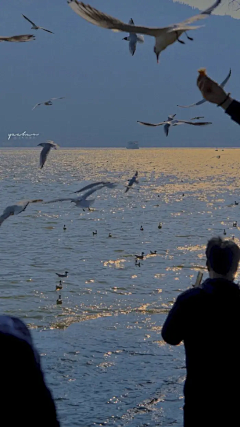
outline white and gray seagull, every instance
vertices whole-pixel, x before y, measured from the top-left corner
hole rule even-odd
[[[33,40],[35,40],[35,36],[30,34],[24,34],[26,35],[22,35],[12,36],[8,37],[0,36],[0,42],[27,42]]]
[[[41,29],[52,34],[54,34],[53,32],[42,27],[38,26],[28,18],[24,15],[22,13],[22,15],[24,18],[25,19],[30,23],[32,24],[31,30],[32,29],[36,30]]]
[[[34,110],[37,106],[44,105],[49,106],[53,105],[52,101],[55,100],[60,99],[64,99],[64,97],[54,97],[56,98],[51,98],[47,101],[39,103],[38,103],[31,109]]]
[[[36,199],[34,200],[23,200],[18,202],[14,205],[9,206],[4,210],[2,215],[0,217],[0,227],[4,220],[5,220],[11,216],[13,215],[17,215],[24,211],[30,203],[44,202],[43,201],[42,199]]]
[[[130,33],[128,37],[124,37],[123,40],[129,41],[129,50],[132,56],[133,56],[136,50],[137,45],[138,41],[140,43],[144,43],[144,38],[142,35],[138,35],[135,33]],[[132,18],[131,18],[129,22],[130,25],[134,25],[134,22]]]
[[[42,146],[43,148],[40,154],[40,168],[42,169],[46,161],[47,157],[49,153],[52,148],[57,149],[59,146],[55,143],[52,141],[47,141],[46,143],[42,143],[38,144],[38,146]]]
[[[195,120],[199,119],[199,117],[195,117],[189,120],[190,121],[182,120],[178,120],[173,118],[177,115],[175,113],[174,115],[170,115],[168,116],[168,120],[155,124],[145,122],[137,121],[139,123],[146,126],[150,126],[155,127],[159,126],[164,125],[164,131],[167,137],[168,135],[170,126],[175,126],[185,124],[187,124],[195,126],[202,126],[212,124],[212,122],[196,122],[192,121]]]
[[[207,102],[204,98],[203,99],[193,104],[187,106],[177,105],[178,107],[185,108],[189,108],[200,105],[206,102]],[[231,75],[231,68],[227,76],[220,85],[220,87],[224,87],[228,81]]]
[[[110,188],[114,188],[118,185],[116,183],[112,183],[108,181],[98,181],[100,182],[96,182],[88,185],[84,187],[79,190],[74,192],[74,194],[83,192],[96,186],[102,185],[107,187]]]
[[[86,192],[86,193],[79,197],[75,198],[63,198],[55,199],[50,201],[44,202],[44,204],[55,203],[57,202],[68,201],[75,203],[76,207],[82,208],[82,209],[86,208],[90,208],[90,206],[94,203],[95,199],[93,199],[87,200],[88,197],[95,192],[105,187],[105,185],[100,185]]]
[[[139,34],[143,34],[155,37],[155,43],[154,50],[158,62],[160,53],[170,45],[177,41],[183,44],[186,43],[178,38],[187,31],[201,28],[198,26],[189,25],[192,23],[205,18],[209,16],[212,12],[221,2],[221,0],[216,0],[213,5],[201,13],[190,18],[180,23],[171,25],[161,28],[152,28],[127,24],[88,5],[76,0],[67,0],[68,3],[72,10],[84,19],[93,24],[110,30]],[[191,39],[186,33],[187,38],[191,40]]]

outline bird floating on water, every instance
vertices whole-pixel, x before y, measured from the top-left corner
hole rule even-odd
[[[138,41],[140,43],[144,43],[144,37],[135,33],[130,33],[128,37],[124,37],[123,40],[129,41],[129,50],[132,56],[133,56],[136,50],[137,45]],[[134,22],[132,18],[131,18],[129,22],[129,25],[134,25]]]
[[[97,235],[97,230],[94,230],[96,231],[92,231],[94,232],[91,234],[96,235]]]
[[[56,285],[56,291],[63,289],[62,288],[62,282],[60,279],[59,284],[60,285]]]
[[[25,19],[30,23],[32,24],[31,30],[32,29],[36,30],[41,29],[52,34],[54,34],[53,32],[42,27],[38,26],[28,18],[24,15],[22,13],[22,15],[24,18]]]
[[[150,255],[154,255],[158,252],[155,250],[156,251],[151,251],[150,249]]]
[[[45,163],[49,153],[52,148],[57,149],[59,146],[55,143],[52,141],[47,141],[46,143],[42,143],[38,144],[38,146],[42,146],[43,148],[40,154],[40,168],[42,169]]]
[[[195,126],[202,126],[212,124],[212,122],[198,122],[192,121],[197,119],[196,117],[189,120],[190,121],[184,120],[178,120],[173,118],[177,115],[175,114],[173,115],[169,115],[167,120],[156,124],[138,121],[137,122],[143,125],[148,126],[155,127],[159,126],[164,125],[164,131],[167,137],[168,135],[170,126],[175,126],[185,124],[187,124]]]
[[[66,226],[64,225],[63,229],[64,231],[67,230]]]
[[[140,267],[141,266],[140,261],[138,263],[137,260],[135,260],[135,266],[139,266]]]
[[[53,104],[52,101],[55,100],[59,99],[63,99],[66,97],[54,97],[56,98],[51,98],[47,101],[39,103],[38,103],[31,109],[33,110],[37,107],[41,105],[50,106],[54,105]]]
[[[138,175],[138,171],[136,171],[134,176],[130,179],[128,180],[128,184],[126,188],[125,193],[129,191],[129,190],[133,185],[134,183],[138,184],[140,182],[137,179]]]
[[[227,234],[225,229],[224,228],[223,234],[226,235]]]
[[[143,226],[141,226],[140,229],[142,231],[144,231]]]
[[[9,206],[4,210],[2,215],[0,217],[0,227],[4,220],[5,220],[11,216],[13,215],[17,215],[24,211],[30,203],[44,202],[43,201],[42,199],[36,199],[34,200],[23,200],[18,202],[14,205]]]
[[[182,44],[186,43],[178,38],[189,30],[194,30],[201,27],[190,25],[193,23],[209,16],[212,12],[221,2],[221,0],[215,1],[213,5],[201,13],[185,20],[183,22],[160,28],[152,28],[127,24],[88,5],[76,0],[67,0],[68,3],[72,10],[84,19],[89,22],[100,27],[116,31],[147,35],[155,37],[154,53],[156,54],[157,62],[159,62],[159,56],[162,51],[175,42],[178,41]],[[193,40],[187,35],[186,33],[188,39]]]
[[[61,295],[60,294],[56,302],[58,304],[56,305],[61,305],[62,303]]]
[[[144,258],[144,252],[142,252],[141,255],[135,255],[137,261],[138,258],[139,259],[143,260]]]
[[[162,223],[160,222],[159,221],[158,229],[161,229],[162,227]]]
[[[237,227],[237,221],[234,221],[233,223],[233,227]]]
[[[66,272],[64,274],[58,273],[55,274],[59,277],[65,278],[68,277],[68,271],[64,271]]]
[[[111,238],[112,236],[112,234],[110,232],[108,237]]]
[[[189,108],[197,106],[202,104],[206,102],[207,102],[204,98],[203,99],[197,102],[187,106],[177,105],[178,107],[183,108]],[[224,87],[228,81],[231,75],[231,68],[227,76],[220,85],[220,87]],[[199,72],[204,72],[205,69],[200,69]],[[219,150],[214,150],[217,151]]]
[[[0,42],[27,42],[33,40],[35,40],[35,36],[30,34],[26,34],[28,35],[22,35],[12,36],[8,37],[0,36]]]
[[[239,203],[235,201],[234,204],[236,205],[240,204]]]

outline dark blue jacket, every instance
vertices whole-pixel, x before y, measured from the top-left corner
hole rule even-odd
[[[41,368],[39,355],[33,344],[30,332],[26,326],[20,319],[7,316],[0,316],[0,366],[1,372],[0,379],[1,397],[0,401],[1,409],[1,425],[8,426],[41,427],[60,427],[57,417],[55,404],[50,391],[45,382],[44,375]]]
[[[187,375],[184,389],[185,397],[185,402],[195,406],[200,402],[210,403],[212,407],[224,398],[225,405],[231,405],[240,401],[240,289],[238,285],[230,281],[219,279],[207,279],[203,284],[203,288],[192,288],[181,294],[170,311],[162,329],[162,337],[168,344],[177,345],[183,340],[185,346]]]
[[[238,101],[234,100],[233,101],[230,105],[225,112],[229,115],[232,119],[233,120],[239,124],[240,124],[240,103]]]

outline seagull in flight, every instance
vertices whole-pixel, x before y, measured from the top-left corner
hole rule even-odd
[[[89,22],[100,27],[117,31],[139,34],[149,35],[150,36],[155,37],[155,43],[154,50],[158,63],[160,53],[170,45],[177,41],[184,44],[186,43],[178,38],[187,31],[200,28],[201,27],[190,25],[193,23],[209,16],[213,11],[221,2],[221,0],[216,0],[213,5],[201,13],[190,18],[180,23],[174,24],[160,28],[152,28],[127,24],[88,5],[76,0],[67,0],[68,3],[72,10],[84,19]],[[188,39],[193,40],[187,34],[186,35]]]
[[[11,216],[13,215],[17,215],[24,211],[30,203],[44,202],[43,201],[42,199],[36,199],[34,200],[23,200],[18,202],[14,205],[9,206],[4,210],[2,215],[0,217],[0,227],[4,220],[5,220]]]
[[[49,153],[52,148],[57,149],[59,146],[55,143],[52,141],[47,141],[46,143],[42,143],[38,144],[38,146],[42,146],[43,148],[40,154],[40,168],[42,169],[46,161],[47,157]]]
[[[58,98],[54,97],[56,98],[50,98],[50,100],[44,102],[38,103],[31,109],[33,110],[38,106],[43,105],[41,104],[48,106],[49,106],[53,105],[52,101],[55,100],[60,99],[64,99],[64,97],[56,97]]]
[[[134,33],[130,33],[128,37],[124,37],[123,40],[129,41],[129,50],[132,56],[133,56],[136,50],[137,44],[137,42],[142,43],[144,43],[144,37],[140,35],[138,35]],[[131,18],[129,22],[129,25],[134,25],[134,22],[132,18]]]
[[[206,102],[208,102],[204,99],[201,100],[197,102],[187,106],[177,105],[178,107],[185,108],[189,108],[200,105]],[[224,87],[228,81],[231,75],[231,68],[227,76],[220,85],[220,87]]]
[[[184,120],[177,120],[173,118],[177,115],[175,113],[174,115],[170,115],[168,116],[168,120],[155,124],[138,121],[137,122],[141,124],[146,126],[150,126],[154,127],[164,125],[164,131],[167,137],[168,135],[170,126],[175,126],[183,124],[187,124],[197,126],[202,126],[212,124],[212,122],[195,122],[192,120],[196,120],[200,117],[195,117],[193,118],[188,121]]]
[[[128,184],[126,188],[125,193],[129,191],[129,190],[133,185],[134,183],[138,184],[139,182],[138,180],[137,182],[138,172],[139,171],[136,171],[134,176],[130,179],[128,180]]]
[[[96,182],[88,185],[84,187],[79,190],[74,192],[76,195],[76,193],[80,193],[92,188],[96,186],[102,185],[107,187],[110,188],[114,188],[118,185],[117,184],[109,182],[101,181],[97,182]]]
[[[45,202],[43,203],[46,204],[59,202],[66,201],[70,201],[74,203],[75,203],[76,207],[83,208],[90,208],[90,206],[94,203],[95,199],[91,199],[87,200],[88,197],[95,192],[106,186],[104,185],[100,185],[88,191],[83,195],[81,197],[73,198],[61,198]]]
[[[22,13],[22,15],[24,18],[25,19],[32,24],[31,30],[32,29],[36,30],[41,29],[52,34],[54,34],[53,32],[42,27],[37,26],[35,23],[34,23],[28,18],[24,15]]]
[[[12,36],[8,37],[0,36],[0,42],[5,42],[3,41],[10,42],[27,42],[33,40],[35,40],[35,36],[30,34],[26,34],[28,35],[22,35]]]

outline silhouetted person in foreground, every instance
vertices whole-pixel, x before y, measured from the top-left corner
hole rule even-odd
[[[190,289],[182,293],[177,299],[168,315],[162,330],[162,337],[168,344],[177,345],[183,340],[185,346],[187,375],[184,390],[185,399],[184,412],[184,427],[203,427],[236,426],[240,425],[240,298],[240,287],[233,281],[237,270],[240,257],[240,248],[231,240],[224,240],[220,237],[210,239],[206,249],[207,266],[209,273],[209,278],[199,287]]]
[[[1,373],[0,377],[1,397],[0,401],[1,425],[7,426],[42,427],[59,427],[60,425],[57,419],[56,410],[54,402],[50,392],[45,383],[43,373],[41,369],[39,355],[33,344],[31,335],[28,329],[20,319],[6,316],[0,316],[0,365]]]
[[[201,92],[203,97],[208,101],[222,107],[228,115],[230,115],[232,119],[240,125],[240,103],[237,101],[232,99],[229,94],[226,93],[223,88],[214,81],[210,79],[207,75],[199,75],[197,81],[197,85]]]

